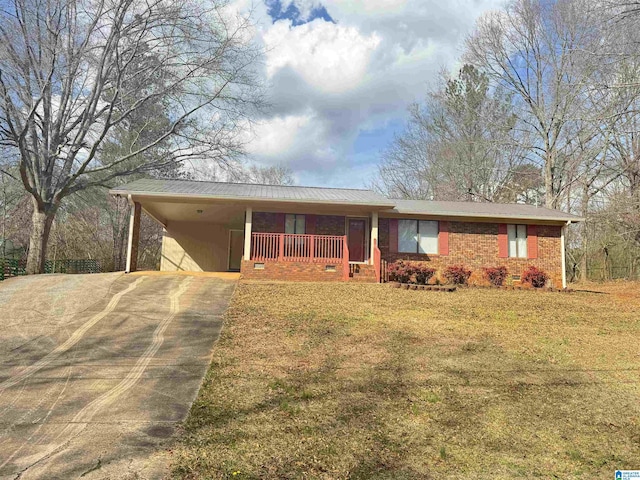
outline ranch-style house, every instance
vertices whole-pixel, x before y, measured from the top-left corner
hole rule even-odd
[[[264,185],[178,180],[144,179],[110,190],[111,194],[127,198],[132,205],[128,243],[127,272],[136,271],[140,218],[142,210],[164,227],[160,270],[167,271],[241,272],[243,278],[254,279],[304,281],[352,281],[379,282],[384,279],[385,264],[401,259],[426,262],[438,269],[459,263],[477,271],[486,266],[506,266],[512,279],[516,281],[526,267],[533,265],[548,272],[552,287],[566,287],[565,260],[565,226],[583,219],[560,211],[533,205],[388,199],[370,190]]]

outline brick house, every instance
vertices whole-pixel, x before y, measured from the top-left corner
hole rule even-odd
[[[528,205],[406,200],[388,199],[368,190],[238,184],[176,180],[158,180],[144,179],[111,190],[111,194],[128,198],[133,206],[130,225],[127,272],[136,270],[139,222],[142,210],[164,227],[160,268],[164,271],[236,271],[250,279],[308,281],[353,281],[380,282],[384,277],[384,264],[400,259],[427,262],[438,270],[454,264],[463,264],[478,273],[482,267],[504,265],[515,281],[527,266],[533,265],[547,271],[554,287],[566,286],[564,259],[564,234],[566,226],[583,219],[560,211]]]

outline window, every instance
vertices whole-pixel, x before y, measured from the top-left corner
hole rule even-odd
[[[305,234],[305,215],[295,214],[286,214],[285,221],[285,233],[290,234]]]
[[[406,253],[438,254],[438,240],[439,226],[437,221],[398,220],[398,251]]]
[[[527,249],[527,225],[513,225],[511,224],[507,226],[508,242],[508,253],[509,257],[527,258],[528,254]]]

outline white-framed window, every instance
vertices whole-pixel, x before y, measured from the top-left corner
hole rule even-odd
[[[438,238],[439,228],[438,221],[408,220],[398,220],[398,251],[404,253],[411,253],[434,254],[438,254]]]
[[[507,226],[508,240],[508,253],[509,257],[526,258],[528,257],[527,246],[527,225],[518,225],[510,224]]]
[[[299,214],[286,214],[285,219],[285,233],[290,234],[305,234],[305,215]]]

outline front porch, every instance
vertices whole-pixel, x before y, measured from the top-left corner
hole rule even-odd
[[[246,277],[255,278],[286,279],[317,281],[317,280],[346,281],[357,278],[379,281],[379,277],[375,267],[363,262],[350,261],[350,254],[348,236],[313,235],[297,234],[253,233],[251,241],[250,258],[248,262],[243,262],[242,272]],[[372,275],[363,275],[370,271]]]
[[[363,281],[380,282],[380,251],[378,247],[378,217],[376,211],[368,217],[312,214],[294,214],[259,212],[254,213],[248,209],[246,213],[245,230],[245,245],[241,272],[247,278],[281,280],[318,281],[347,281],[357,279]],[[286,233],[299,228],[306,233]]]

